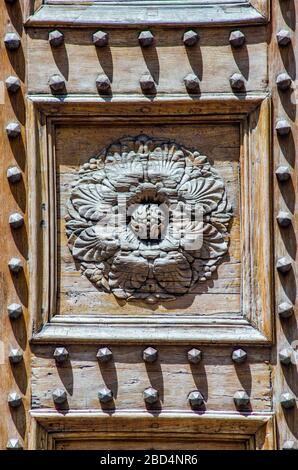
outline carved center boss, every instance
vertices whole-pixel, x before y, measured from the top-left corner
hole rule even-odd
[[[204,282],[209,279],[228,249],[228,227],[232,214],[227,198],[224,182],[209,162],[207,158],[172,141],[151,139],[145,135],[134,138],[124,138],[103,149],[98,156],[92,158],[82,166],[74,183],[67,206],[66,227],[69,248],[85,276],[97,287],[107,292],[112,292],[117,298],[125,300],[142,300],[149,303],[170,300],[190,292],[198,282]]]

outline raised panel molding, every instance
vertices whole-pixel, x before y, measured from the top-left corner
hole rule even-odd
[[[76,0],[49,0],[29,18],[27,24],[31,26],[61,26],[66,25],[93,26],[105,25],[109,26],[126,25],[131,27],[145,25],[184,26],[196,25],[243,24],[251,23],[255,24],[268,22],[269,16],[269,0],[253,0],[249,1],[243,0],[191,1],[144,1],[131,2],[127,1],[101,1],[87,2]]]
[[[71,412],[64,416],[60,413],[43,411],[31,411],[34,431],[31,436],[31,449],[41,450],[52,449],[74,449],[78,448],[91,449],[112,449],[114,441],[118,450],[122,440],[126,442],[124,449],[137,448],[143,448],[150,443],[150,448],[159,449],[167,449],[170,441],[171,448],[188,449],[192,446],[196,449],[223,449],[272,450],[276,448],[274,419],[271,413],[254,413],[249,415],[232,413],[205,413],[201,415],[192,416],[187,413],[162,413],[157,417],[152,417],[147,412],[139,413],[119,412],[108,418],[103,413],[89,412]]]
[[[205,97],[195,102],[181,101],[179,107],[174,103],[163,106],[163,101],[145,105],[146,101],[134,105],[133,101],[118,103],[108,106],[98,100],[95,104],[78,103],[73,107],[71,99],[62,103],[54,99],[32,98],[32,118],[39,127],[39,140],[31,139],[32,150],[41,158],[31,160],[30,179],[35,179],[36,172],[40,177],[32,183],[31,204],[31,241],[36,250],[32,257],[32,285],[31,309],[36,319],[36,330],[32,340],[36,342],[69,342],[120,341],[124,339],[128,342],[158,342],[164,341],[186,343],[190,341],[229,343],[268,343],[272,339],[271,270],[270,229],[271,220],[269,170],[271,165],[269,139],[270,98],[260,97],[248,97],[241,104],[241,113],[234,115],[240,101],[232,97],[225,99],[221,111],[221,118],[210,114],[213,105],[218,112],[218,103]],[[120,305],[112,311],[102,310],[99,303],[94,312],[87,315],[81,311],[74,315],[70,311],[59,312],[57,301],[57,265],[57,238],[56,189],[57,129],[71,128],[79,123],[84,126],[100,125],[111,126],[115,129],[128,119],[131,125],[174,124],[176,119],[188,126],[207,124],[215,127],[219,123],[238,123],[241,137],[240,153],[242,206],[241,211],[241,253],[242,263],[241,286],[241,310],[221,315],[197,315],[195,306],[190,312],[180,307],[175,314],[158,312],[152,313],[135,309],[133,316]],[[262,193],[253,192],[253,187],[262,187]],[[84,113],[85,105],[89,107],[88,119]],[[206,305],[207,312],[213,309]],[[256,230],[259,236],[253,236]],[[123,115],[123,104],[126,111]],[[208,111],[208,117],[203,116]]]

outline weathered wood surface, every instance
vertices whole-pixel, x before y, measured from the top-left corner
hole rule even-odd
[[[57,367],[52,356],[54,348],[44,346],[35,346],[32,361],[32,408],[54,408],[51,393],[54,388],[66,388],[69,403],[62,405],[62,409],[101,409],[97,394],[99,388],[105,385],[113,391],[116,402],[101,406],[106,410],[146,410],[142,394],[145,388],[151,386],[159,390],[160,402],[155,409],[170,410],[191,410],[187,401],[188,392],[198,388],[206,399],[205,408],[209,411],[235,411],[233,396],[237,390],[245,389],[251,397],[251,411],[271,411],[272,406],[271,397],[272,390],[270,385],[271,369],[268,363],[270,359],[270,350],[247,348],[248,360],[246,364],[236,365],[232,362],[231,355],[233,349],[229,347],[213,348],[203,347],[203,361],[197,365],[190,365],[187,360],[187,351],[193,346],[185,347],[158,347],[159,357],[157,363],[147,364],[142,360],[143,347],[129,347],[123,344],[113,346],[112,351],[114,356],[112,361],[105,364],[99,364],[96,358],[97,347],[91,346],[69,346],[70,362]]]
[[[184,30],[175,29],[165,30],[152,30],[157,45],[143,50],[138,43],[138,31],[127,29],[111,31],[108,47],[96,48],[92,43],[92,35],[95,29],[63,29],[65,37],[64,45],[53,50],[48,41],[48,29],[28,29],[28,59],[30,64],[28,80],[28,90],[30,94],[42,93],[49,94],[48,80],[52,74],[61,74],[65,79],[67,93],[86,94],[98,94],[96,87],[96,77],[103,72],[110,78],[112,94],[142,94],[139,82],[140,76],[149,70],[156,83],[157,94],[185,93],[184,77],[191,72],[197,75],[201,81],[199,93],[226,93],[232,91],[229,81],[231,75],[236,72],[242,73],[245,79],[246,92],[266,90],[268,82],[267,71],[267,30],[263,27],[256,28],[241,28],[247,39],[244,48],[232,49],[229,40],[230,30],[225,28],[205,29],[200,33],[201,38],[197,46],[186,48],[181,40]]]

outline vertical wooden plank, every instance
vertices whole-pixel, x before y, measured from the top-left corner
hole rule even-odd
[[[280,397],[283,392],[290,392],[297,400],[297,364],[295,364],[295,348],[297,348],[298,333],[297,326],[298,315],[297,302],[297,252],[296,239],[298,231],[297,202],[296,204],[298,186],[297,163],[297,149],[298,119],[297,112],[298,96],[296,70],[296,63],[298,55],[297,30],[296,17],[298,13],[298,0],[278,0],[272,2],[272,35],[269,50],[270,84],[272,90],[274,115],[273,120],[273,143],[275,171],[280,165],[289,167],[291,176],[286,182],[279,182],[274,174],[274,196],[273,200],[275,221],[274,231],[275,237],[275,262],[279,257],[288,256],[292,262],[292,269],[286,275],[280,274],[275,269],[276,312],[279,304],[286,301],[294,304],[294,313],[292,317],[287,319],[282,319],[276,314],[276,364],[275,377],[273,385],[274,393],[274,405],[277,416],[277,432],[279,448],[283,448],[285,443],[290,441],[294,445],[298,446],[298,419],[297,402],[295,407],[288,409],[283,409],[280,403]],[[277,88],[276,79],[279,74],[284,72],[288,73],[292,80],[291,89],[283,91]],[[293,222],[288,228],[282,228],[276,221],[277,213],[282,210],[286,211],[293,215]],[[279,360],[279,352],[285,348],[292,348],[292,365],[282,365]],[[287,120],[291,127],[291,132],[283,136],[279,136],[275,128],[278,120]],[[276,35],[282,30],[287,30],[291,36],[291,42],[285,47],[279,46]]]
[[[1,148],[0,197],[2,204],[0,213],[1,241],[0,274],[1,339],[2,345],[1,351],[0,384],[1,413],[0,428],[0,448],[5,449],[9,438],[19,439],[20,446],[26,446],[28,421],[29,391],[29,378],[28,323],[28,282],[26,262],[28,258],[28,254],[26,214],[27,210],[26,193],[26,154],[25,131],[26,115],[25,92],[25,50],[26,46],[23,25],[23,9],[27,6],[27,2],[17,2],[10,4],[3,1],[0,6],[0,20],[1,88],[1,131],[0,136]],[[12,31],[20,36],[21,46],[15,51],[8,50],[4,43],[5,34]],[[9,224],[9,215],[15,211],[25,216],[25,223],[23,227],[13,230]],[[18,320],[10,320],[7,313],[7,306],[12,303],[22,304],[23,314]],[[4,81],[10,76],[17,77],[21,82],[21,89],[15,93],[7,92]],[[16,166],[22,171],[22,178],[18,183],[12,184],[7,180],[7,168]],[[9,139],[5,129],[9,122],[18,122],[21,127],[21,135],[14,139]],[[19,348],[24,351],[24,360],[17,364],[11,364],[8,357],[10,348]],[[7,402],[8,393],[16,391],[22,398],[22,405],[17,408],[10,408]],[[8,261],[14,257],[19,258],[22,262],[23,268],[21,272],[16,275],[11,273],[8,266]]]

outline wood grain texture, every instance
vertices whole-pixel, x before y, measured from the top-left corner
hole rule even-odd
[[[92,43],[92,35],[95,31],[91,29],[64,29],[65,42],[63,46],[52,50],[48,42],[48,29],[28,29],[29,62],[28,93],[33,94],[41,93],[50,94],[48,82],[51,75],[59,74],[65,78],[67,94],[98,94],[96,87],[96,78],[102,72],[110,78],[112,94],[142,94],[139,82],[140,76],[149,70],[156,83],[157,95],[173,93],[185,93],[184,77],[191,72],[195,73],[200,80],[200,93],[231,93],[229,78],[235,72],[241,72],[246,80],[246,92],[266,90],[268,82],[267,75],[267,31],[263,26],[257,29],[249,28],[242,28],[247,38],[245,47],[233,50],[229,43],[230,30],[222,28],[212,29],[204,29],[200,34],[200,41],[197,46],[186,49],[181,39],[184,30],[174,29],[166,30],[152,29],[156,46],[143,50],[138,43],[138,31],[125,29],[110,32],[109,46],[97,49]]]
[[[282,448],[284,441],[291,440],[298,446],[298,415],[297,404],[292,410],[283,410],[279,402],[281,393],[288,391],[298,398],[297,342],[298,338],[297,280],[298,270],[297,243],[298,225],[297,196],[298,184],[297,161],[298,154],[297,143],[298,127],[297,104],[297,71],[296,67],[298,54],[297,25],[295,20],[298,10],[298,0],[290,2],[273,2],[272,9],[272,36],[269,50],[270,78],[270,86],[272,90],[274,112],[272,124],[274,130],[277,121],[286,118],[292,127],[289,136],[279,137],[273,129],[272,143],[274,155],[274,166],[275,170],[279,165],[288,165],[291,172],[290,180],[281,184],[274,178],[274,189],[273,202],[275,218],[280,210],[285,210],[293,214],[293,224],[287,228],[280,227],[275,219],[274,226],[275,248],[275,259],[286,255],[291,258],[293,268],[287,276],[282,276],[275,272],[275,296],[276,312],[281,302],[288,301],[294,305],[294,315],[288,319],[280,319],[276,314],[276,348],[273,353],[278,356],[279,351],[285,348],[291,348],[293,352],[293,363],[288,366],[282,366],[278,361],[274,376],[274,407],[277,418],[278,447]],[[294,83],[289,91],[282,92],[278,91],[275,81],[278,74],[284,72],[288,72]],[[288,29],[291,33],[291,44],[284,48],[279,47],[276,40],[276,34],[282,29]]]

